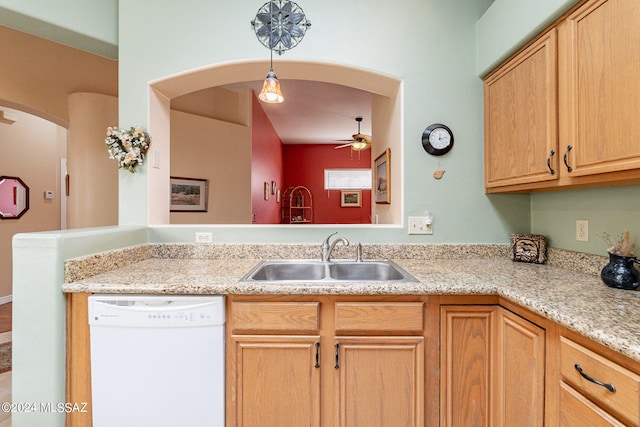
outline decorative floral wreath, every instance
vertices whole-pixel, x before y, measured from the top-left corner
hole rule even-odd
[[[105,141],[111,159],[116,159],[120,168],[126,169],[133,174],[137,165],[143,163],[144,156],[150,145],[150,136],[139,127],[132,127],[128,129],[118,129],[114,127],[108,127]]]

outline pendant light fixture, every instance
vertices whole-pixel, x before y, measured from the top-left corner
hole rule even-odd
[[[274,49],[280,55],[296,46],[303,38],[311,24],[301,7],[291,0],[271,0],[260,8],[251,24],[259,41],[270,50],[270,69],[265,79],[262,89],[258,97],[262,101],[268,103],[280,103],[284,100],[278,79],[273,69],[273,53]]]
[[[273,19],[273,0],[269,1],[269,8],[270,16],[268,24],[269,28],[269,38],[270,60],[270,69],[265,78],[262,89],[259,95],[260,100],[267,103],[282,103],[284,99],[281,91],[280,84],[274,71],[273,70],[273,29],[272,25]]]

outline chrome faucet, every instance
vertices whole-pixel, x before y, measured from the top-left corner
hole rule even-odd
[[[331,254],[333,250],[337,243],[342,242],[344,246],[349,246],[349,241],[345,238],[341,237],[336,239],[330,244],[330,238],[338,232],[334,232],[327,237],[324,241],[322,245],[322,253],[321,258],[324,263],[330,261]]]

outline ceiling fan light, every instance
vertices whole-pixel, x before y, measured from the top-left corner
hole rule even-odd
[[[358,151],[366,150],[369,146],[366,142],[362,141],[356,141],[351,144],[353,150]]]
[[[271,69],[267,75],[264,81],[262,89],[258,97],[262,101],[268,103],[279,103],[283,102],[284,98],[281,91],[280,84],[275,73]]]

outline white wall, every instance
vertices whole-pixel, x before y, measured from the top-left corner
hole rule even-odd
[[[170,217],[171,224],[251,224],[251,131],[249,127],[177,111],[171,111],[171,176],[186,178],[208,179],[208,212],[171,212]]]

